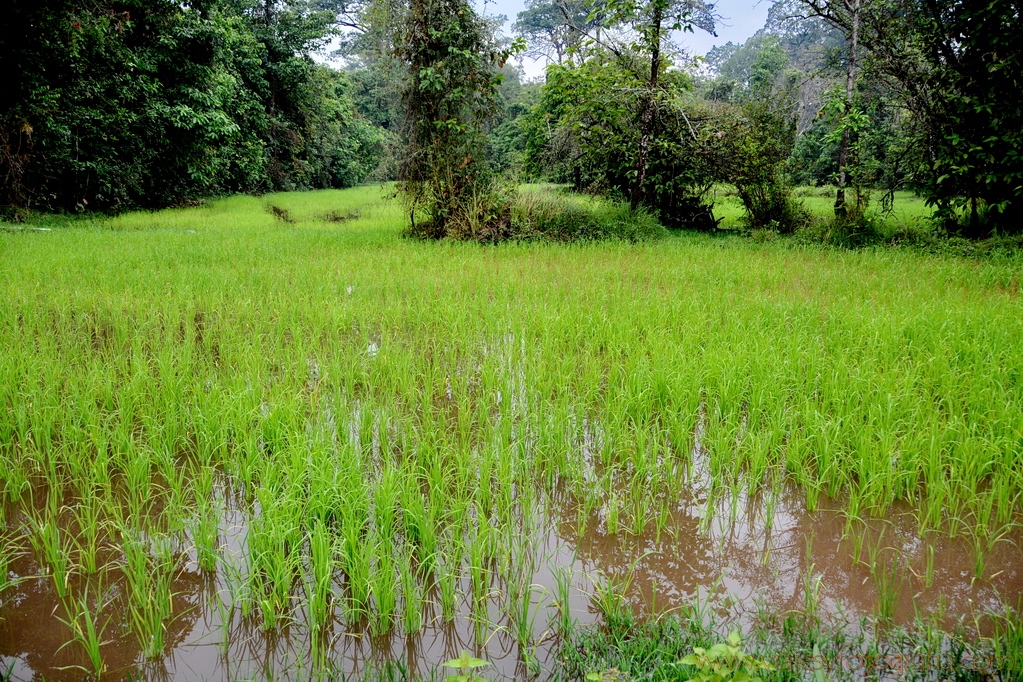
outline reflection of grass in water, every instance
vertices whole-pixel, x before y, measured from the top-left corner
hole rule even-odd
[[[689,235],[636,247],[622,244],[480,246],[400,240],[400,209],[373,187],[346,191],[229,198],[198,208],[100,218],[44,233],[4,233],[0,278],[8,294],[0,306],[0,486],[9,507],[35,518],[11,543],[35,551],[66,595],[70,576],[123,570],[129,581],[130,624],[146,656],[159,657],[171,611],[170,576],[186,562],[164,546],[185,543],[204,572],[221,572],[233,607],[271,631],[303,622],[322,630],[336,618],[379,634],[423,627],[417,606],[437,600],[443,620],[456,619],[464,588],[482,641],[491,630],[487,605],[515,614],[512,635],[528,648],[535,611],[526,580],[507,586],[523,559],[511,538],[530,534],[548,504],[575,511],[580,533],[589,523],[624,538],[651,532],[670,534],[676,501],[692,486],[707,492],[706,529],[714,512],[738,518],[747,500],[766,495],[768,510],[785,482],[799,487],[811,509],[825,496],[845,501],[849,519],[885,514],[899,501],[913,504],[921,532],[959,533],[974,542],[979,577],[985,557],[1019,512],[1018,438],[1023,426],[1016,380],[1023,372],[1018,260],[973,262],[900,251],[824,252]],[[228,503],[233,496],[248,528],[242,552],[226,556],[218,522]],[[40,512],[27,494],[37,482],[53,492]],[[270,205],[286,211],[292,223],[275,219]],[[359,214],[339,223],[329,213]]]

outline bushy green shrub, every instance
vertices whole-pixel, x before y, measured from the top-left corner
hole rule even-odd
[[[457,240],[493,243],[505,240],[511,236],[511,191],[494,183],[472,186],[465,194],[448,216],[445,236]]]

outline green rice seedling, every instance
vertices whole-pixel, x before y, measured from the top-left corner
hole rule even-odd
[[[384,539],[379,539],[375,547],[374,555],[376,560],[370,578],[370,586],[375,608],[371,615],[370,624],[372,632],[376,635],[388,634],[393,625],[397,602],[398,581],[392,547],[389,541]]]
[[[168,484],[162,497],[163,507],[160,517],[163,523],[162,528],[165,532],[176,535],[185,533],[192,515],[185,491],[185,481],[186,471],[182,468],[172,474],[168,473],[163,474],[165,480]]]
[[[97,495],[91,491],[88,495],[71,508],[71,512],[75,519],[79,532],[72,537],[78,550],[78,563],[87,575],[95,574],[99,570],[98,559],[101,525],[101,503]]]
[[[649,507],[650,501],[644,493],[634,498],[630,530],[632,534],[638,537],[643,535],[645,529],[648,521]]]
[[[617,579],[599,573],[596,578],[591,579],[593,586],[593,592],[590,596],[592,603],[610,629],[616,628],[617,624],[626,620],[628,615],[624,594],[631,581],[631,576],[627,576],[625,580]]]
[[[72,632],[74,640],[83,648],[92,669],[87,671],[98,677],[104,673],[106,669],[100,648],[108,642],[103,640],[103,633],[110,621],[109,615],[101,624],[98,620],[106,605],[89,600],[88,586],[78,598],[71,597],[63,603],[67,613],[67,619],[58,617]],[[72,642],[68,642],[60,648],[66,646]]]
[[[554,566],[552,570],[555,580],[555,593],[551,606],[557,610],[557,631],[560,637],[566,638],[573,629],[573,620],[570,607],[572,583],[574,575],[571,566]]]
[[[129,588],[128,608],[131,626],[137,637],[144,656],[149,659],[158,659],[164,656],[166,627],[172,612],[172,582],[176,566],[170,538],[162,536],[147,539],[124,527],[121,532],[125,560],[123,569]],[[153,549],[151,555],[149,548],[150,543]]]
[[[315,636],[326,627],[330,619],[333,595],[334,549],[330,535],[323,523],[316,519],[309,534],[310,561],[311,569],[306,585],[309,625]]]
[[[1023,622],[1018,611],[1006,606],[1004,611],[993,618],[994,634],[991,639],[993,646],[994,661],[997,668],[1007,679],[1023,670]]]
[[[660,544],[661,542],[662,533],[669,529],[669,522],[671,519],[671,513],[667,503],[662,502],[657,515],[655,518],[655,544]]]
[[[402,615],[405,635],[417,634],[423,626],[423,599],[414,567],[414,556],[411,552],[398,562],[403,600]]]
[[[599,572],[589,580],[593,586],[593,591],[590,595],[591,600],[609,628],[614,629],[627,623],[632,615],[626,603],[626,596],[634,583],[637,569],[640,563],[648,556],[656,553],[652,551],[648,551],[633,558],[623,572],[619,574],[607,574]]]
[[[995,532],[990,526],[991,521],[988,519],[969,528],[967,532],[973,549],[974,559],[974,579],[978,580],[982,579],[984,572],[988,555],[998,543],[1006,541],[1014,525],[1010,523]]]
[[[50,510],[49,517],[45,520],[32,518],[33,530],[29,538],[33,547],[53,579],[54,587],[59,600],[65,600],[69,595],[71,574],[73,569],[73,565],[63,539],[63,534],[58,523],[56,513]]]
[[[408,484],[403,490],[403,496],[404,500],[402,505],[406,536],[413,547],[415,559],[418,563],[423,575],[427,577],[432,574],[438,548],[437,520],[434,516],[432,504],[428,507],[416,486]]]
[[[248,536],[249,583],[253,600],[260,613],[264,630],[275,630],[291,617],[292,589],[299,571],[301,537],[292,515],[296,513],[294,501],[289,499],[273,500],[267,489],[261,488],[259,492],[262,514],[250,521]]]
[[[219,511],[210,502],[200,502],[197,507],[190,523],[190,534],[195,548],[197,564],[202,571],[211,572],[215,571],[219,561],[220,539],[219,521],[220,517]]]
[[[890,561],[881,563],[873,562],[871,569],[878,595],[878,617],[885,622],[891,622],[894,617],[901,586],[901,576],[897,556]]]
[[[806,622],[813,623],[818,622],[818,612],[821,601],[821,592],[823,585],[823,576],[816,573],[816,565],[811,562],[803,576],[804,599],[803,616]]]
[[[459,575],[451,560],[439,564],[435,577],[436,587],[440,602],[442,619],[446,622],[450,622],[454,620],[457,614]]]
[[[27,468],[23,462],[0,452],[0,498],[14,504],[20,504],[31,489]],[[0,522],[5,521],[6,510],[4,505],[0,505]]]
[[[369,615],[370,599],[372,592],[372,580],[373,572],[372,559],[375,549],[370,543],[363,540],[360,528],[351,522],[345,524],[341,540],[340,567],[347,577],[344,604],[347,623],[352,624]]]
[[[122,459],[122,466],[125,474],[128,504],[131,515],[137,518],[143,517],[153,500],[152,473],[150,455],[147,449],[133,449],[131,455]]]
[[[470,591],[473,609],[485,611],[485,606],[489,591],[489,571],[486,558],[489,535],[483,534],[482,537],[478,536],[468,545],[469,555],[469,567]]]
[[[581,503],[576,505],[576,525],[575,530],[577,538],[585,535],[590,514],[590,510],[586,504]]]
[[[508,584],[507,605],[512,633],[518,647],[520,656],[525,660],[532,649],[535,627],[540,605],[547,593],[544,586],[530,583],[525,575],[512,577]]]
[[[883,541],[886,530],[886,525],[882,527],[876,538],[872,542],[866,541],[868,558],[867,566],[872,570],[878,565],[879,556],[883,548],[885,548]],[[866,535],[866,526],[864,526],[864,532]]]
[[[859,563],[861,553],[860,551],[868,529],[866,523],[862,517],[854,517],[843,511],[844,524],[842,532],[842,540],[852,540],[854,550],[852,556],[854,563]]]

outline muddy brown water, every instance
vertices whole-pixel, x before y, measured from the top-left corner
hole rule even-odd
[[[813,608],[825,618],[856,626],[860,618],[877,615],[882,593],[868,564],[871,558],[888,568],[895,595],[890,606],[894,623],[908,623],[917,617],[931,618],[948,629],[961,622],[984,629],[985,615],[1018,603],[1023,593],[1023,537],[1015,530],[986,554],[983,577],[974,578],[974,546],[965,539],[934,534],[921,539],[909,509],[897,509],[884,518],[856,524],[850,534],[839,503],[825,503],[809,514],[798,491],[788,488],[772,500],[725,497],[712,504],[695,494],[660,524],[649,523],[638,536],[624,529],[609,535],[605,509],[584,514],[569,505],[545,513],[534,539],[534,652],[540,671],[524,666],[503,610],[502,587],[495,582],[487,605],[490,624],[479,633],[465,601],[455,622],[443,623],[437,605],[427,600],[423,630],[405,637],[399,623],[389,636],[373,637],[363,630],[347,630],[338,619],[325,636],[327,658],[337,671],[355,676],[396,661],[416,676],[424,676],[465,649],[492,662],[487,679],[540,679],[553,667],[557,638],[552,635],[558,566],[572,570],[571,616],[583,624],[599,620],[593,601],[594,581],[608,581],[622,587],[628,607],[640,614],[660,614],[698,603],[707,619],[749,625],[755,618]],[[134,636],[126,629],[127,613],[103,610],[105,679],[188,680],[307,679],[311,676],[310,641],[302,613],[295,613],[293,623],[274,632],[262,632],[257,616],[244,617],[211,607],[228,588],[224,575],[204,573],[185,555],[173,584],[174,616],[166,625],[167,656],[161,661],[145,661]],[[69,627],[57,618],[64,613],[51,581],[30,553],[17,558],[9,568],[23,579],[0,596],[0,667],[9,680],[82,680],[87,662]],[[244,549],[247,513],[235,508],[222,518],[221,537],[225,553],[240,556]],[[96,590],[113,603],[125,587],[112,577]],[[853,560],[856,535],[862,536],[859,562]],[[462,581],[462,594],[469,593],[468,580]]]

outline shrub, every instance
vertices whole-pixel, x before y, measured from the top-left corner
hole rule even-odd
[[[510,237],[519,240],[541,240],[562,242],[596,240],[617,240],[635,242],[658,238],[666,234],[666,230],[652,214],[643,209],[633,211],[625,202],[568,194],[549,188],[526,188],[518,192],[511,207],[510,226]]]
[[[783,182],[775,178],[761,182],[737,183],[737,192],[746,212],[744,221],[749,229],[771,229],[783,233],[791,233],[809,221],[809,214],[801,202],[793,197],[789,187]]]
[[[813,243],[850,248],[858,248],[879,242],[883,238],[877,218],[871,214],[859,214],[842,218],[819,219],[812,221],[805,221],[796,234],[803,241]]]

